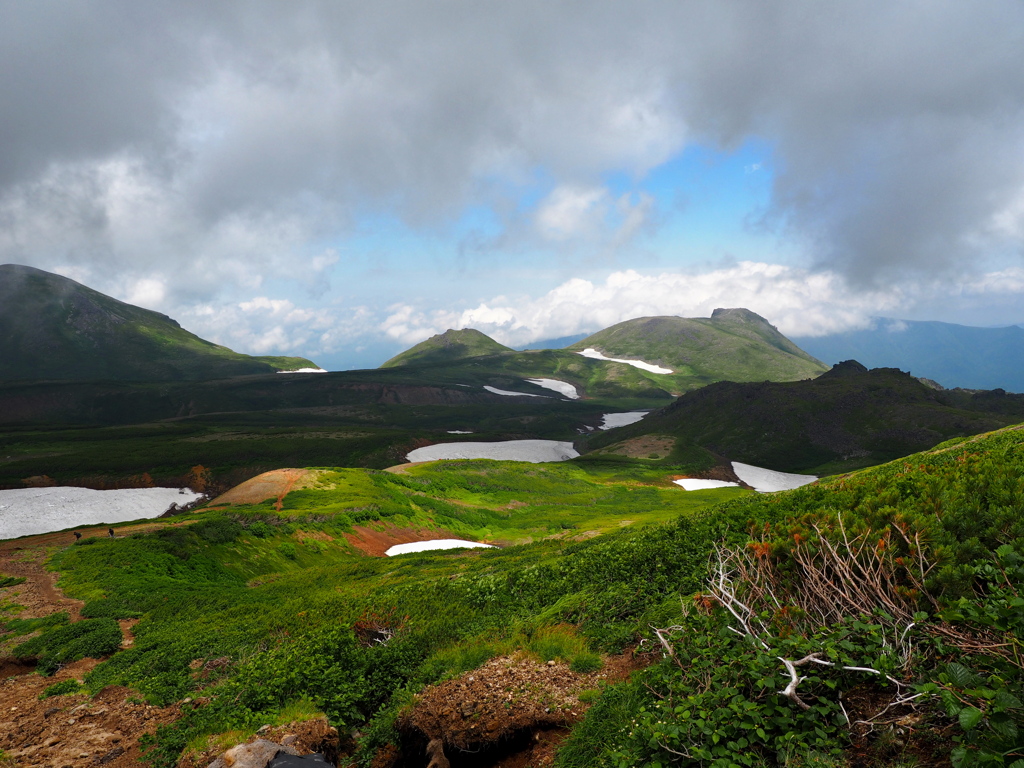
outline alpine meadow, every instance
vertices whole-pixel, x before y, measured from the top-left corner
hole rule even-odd
[[[0,768],[1024,768],[1024,5],[1017,0],[808,3],[804,0],[524,0],[512,3],[293,0],[287,3],[44,0],[0,11]]]

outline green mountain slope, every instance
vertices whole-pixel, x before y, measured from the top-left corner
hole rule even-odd
[[[715,309],[711,318],[683,318],[671,316],[639,318],[619,323],[571,345],[566,349],[579,352],[591,347],[607,357],[637,360],[671,369],[673,374],[646,374],[679,394],[716,381],[792,381],[811,378],[824,372],[828,367],[809,355],[780,333],[762,317],[745,309]]]
[[[660,476],[621,477],[584,468],[476,461],[430,463],[391,473],[349,469],[319,470],[311,484],[246,504],[151,522],[149,530],[126,529],[54,548],[53,541],[19,540],[19,563],[47,557],[65,595],[84,601],[82,622],[57,612],[46,618],[20,618],[12,603],[0,604],[0,636],[14,657],[63,682],[72,673],[61,667],[87,653],[106,657],[83,676],[87,694],[126,685],[157,706],[182,702],[178,718],[155,731],[149,756],[155,766],[176,765],[183,750],[242,742],[269,723],[281,734],[296,712],[323,712],[356,752],[344,755],[352,765],[423,765],[424,743],[440,734],[448,754],[491,766],[511,755],[527,766],[537,729],[572,729],[555,758],[562,768],[653,765],[868,766],[950,765],[1013,765],[1024,726],[1021,591],[1024,586],[1024,431],[1018,428],[945,444],[907,459],[769,497],[732,489],[685,493]],[[500,549],[428,552],[388,559],[357,546],[399,531],[491,541]],[[118,620],[140,619],[131,647],[122,647]],[[63,738],[79,738],[86,726],[52,720]],[[37,675],[18,675],[4,688],[8,696],[26,688]],[[513,741],[504,728],[480,727],[507,720],[527,736]],[[526,664],[538,673],[521,686],[513,668]],[[545,680],[566,680],[554,701]],[[24,743],[0,731],[5,750]],[[55,707],[86,702],[80,699],[54,698]],[[444,692],[455,705],[433,706]]]
[[[9,264],[0,266],[0,380],[76,380],[163,381],[208,379],[317,366],[307,359],[291,357],[251,357],[204,340],[181,328],[175,321],[165,315],[118,301],[69,279],[30,267]]]
[[[434,364],[456,361],[472,357],[512,351],[509,347],[500,344],[478,330],[468,328],[459,330],[450,329],[441,334],[433,336],[383,363],[380,367],[387,368],[407,365]]]
[[[717,383],[685,395],[636,424],[591,438],[589,447],[615,454],[617,443],[644,435],[665,435],[675,438],[679,445],[697,445],[729,459],[785,471],[827,473],[879,463],[925,449],[949,438],[988,431],[1024,420],[1024,397],[1000,392],[936,391],[897,369],[888,368],[869,370],[850,360],[814,380],[780,383]]]

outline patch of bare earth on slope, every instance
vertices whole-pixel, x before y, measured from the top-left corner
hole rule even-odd
[[[293,490],[314,487],[325,472],[322,470],[286,468],[265,472],[238,485],[212,500],[207,506],[212,507],[232,505],[257,504],[270,499],[276,499],[276,508],[280,510],[285,496]]]
[[[558,746],[568,735],[570,727],[580,721],[589,705],[580,700],[580,694],[606,683],[619,681],[647,663],[646,656],[623,655],[606,658],[604,667],[599,672],[575,673],[563,662],[542,662],[521,655],[494,658],[475,670],[426,689],[417,696],[411,710],[399,719],[398,728],[403,737],[402,748],[379,754],[374,768],[400,768],[423,765],[432,759],[431,765],[445,765],[438,758],[445,758],[452,768],[520,768],[553,765]]]
[[[165,708],[150,707],[127,688],[112,686],[103,689],[94,697],[81,693],[39,699],[40,693],[53,684],[72,679],[80,682],[101,660],[85,659],[63,666],[51,677],[35,674],[33,661],[16,659],[10,655],[14,646],[28,638],[0,633],[0,744],[0,748],[15,765],[59,768],[102,765],[111,768],[127,768],[141,764],[139,738],[163,723],[170,722],[180,716],[177,705]],[[26,578],[24,582],[0,590],[0,603],[8,602],[24,607],[15,615],[22,619],[43,617],[59,612],[67,612],[72,622],[79,620],[83,602],[66,597],[56,585],[58,574],[45,569],[48,548],[60,544],[68,545],[71,533],[37,535],[0,544],[0,573]],[[120,621],[125,648],[133,642],[132,629],[136,621]],[[118,528],[119,534],[129,529],[141,529],[144,525]],[[88,535],[91,529],[81,528]]]
[[[390,547],[400,544],[440,539],[459,539],[463,536],[441,528],[435,529],[429,529],[418,527],[399,527],[389,524],[383,524],[372,527],[362,526],[353,526],[353,532],[344,534],[347,541],[357,549],[369,555],[382,557]]]

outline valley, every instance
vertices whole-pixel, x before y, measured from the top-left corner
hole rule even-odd
[[[514,351],[470,329],[440,333],[374,370],[197,378],[4,380],[0,387],[0,493],[59,492],[61,486],[202,493],[195,509],[68,530],[57,520],[43,533],[0,541],[0,765],[193,767],[242,759],[240,750],[316,752],[347,768],[401,768],[446,762],[457,768],[684,766],[1015,766],[1024,719],[1024,516],[1024,398],[1003,391],[939,390],[899,370],[819,364],[753,312],[727,308],[707,318],[638,318],[578,341],[568,349]]]

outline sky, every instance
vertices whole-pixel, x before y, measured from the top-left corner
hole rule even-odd
[[[707,317],[715,307],[748,307],[794,338],[868,327],[877,316],[983,325],[1024,323],[1024,5],[1016,0],[825,3],[799,0],[518,0],[512,3],[424,0],[244,2],[33,1],[0,6],[0,260],[57,272],[117,298],[166,313],[202,337],[250,354],[296,354],[334,370],[377,365],[404,348],[448,328],[474,327],[511,346],[593,331],[634,316]]]

